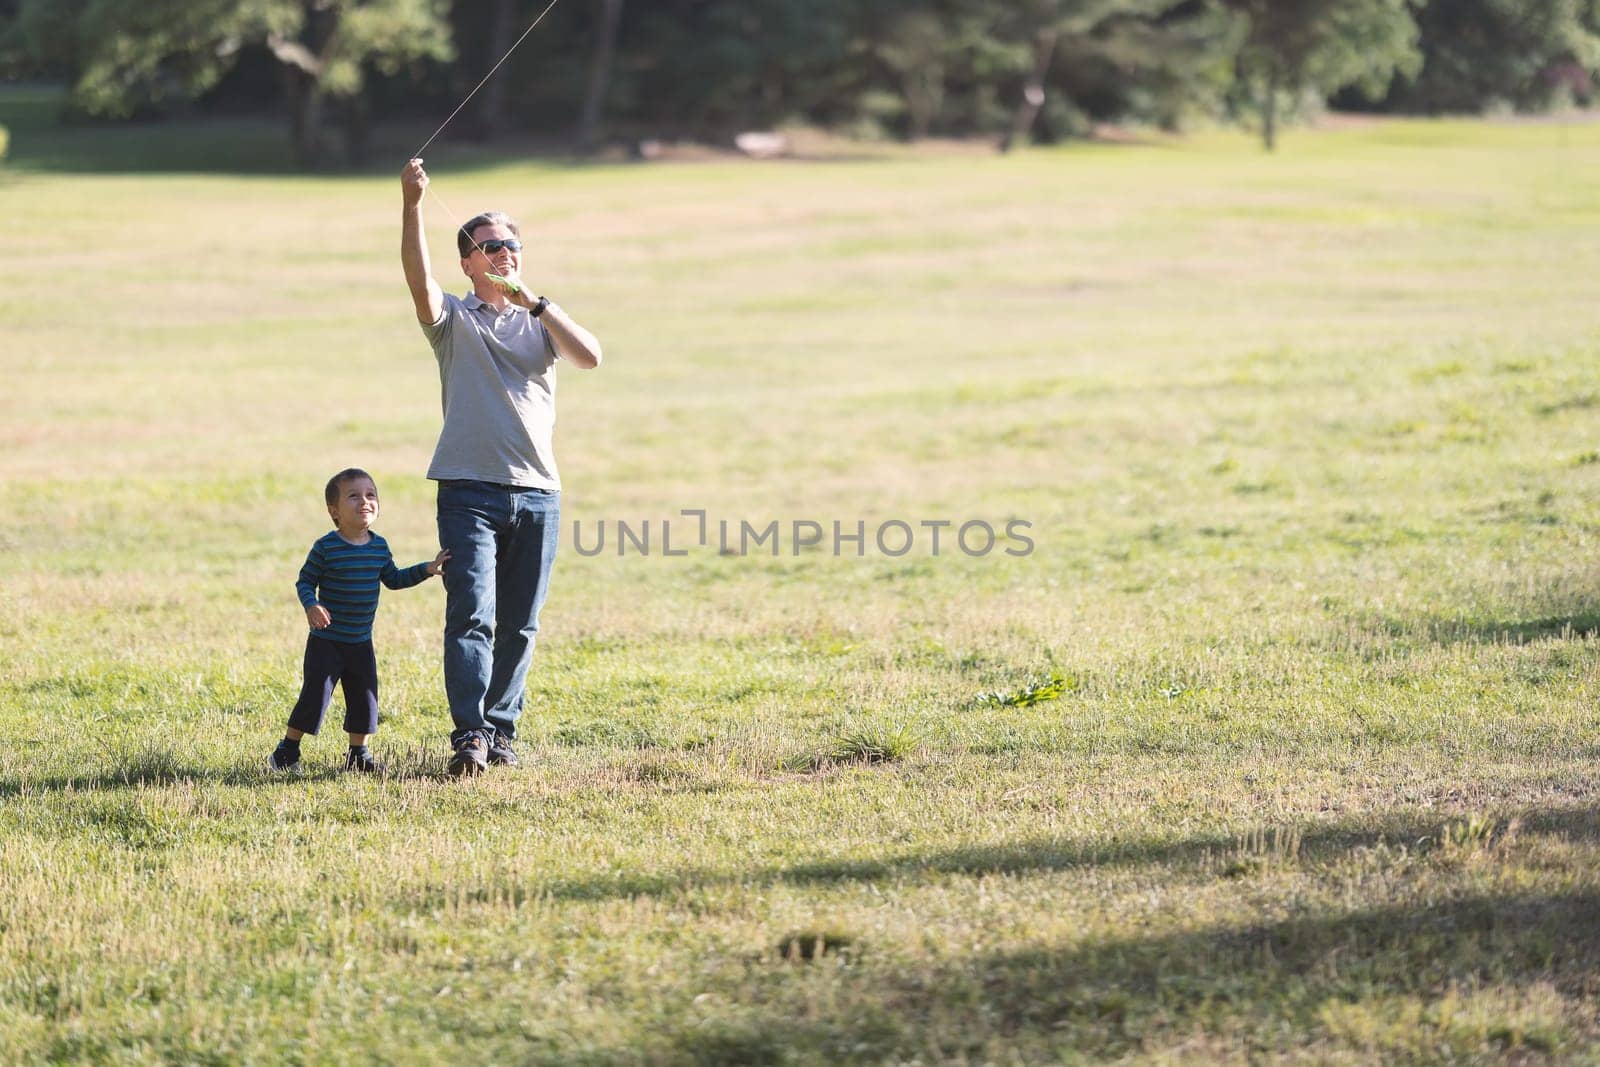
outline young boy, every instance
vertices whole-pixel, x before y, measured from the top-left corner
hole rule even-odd
[[[306,734],[316,734],[332,697],[335,684],[342,683],[346,701],[345,727],[350,745],[345,770],[378,774],[383,768],[371,755],[366,744],[378,725],[377,672],[370,631],[377,607],[380,581],[391,589],[409,588],[441,572],[451,553],[441,550],[431,562],[419,563],[402,570],[396,567],[385,540],[370,529],[379,512],[378,494],[372,478],[363,470],[352,468],[337,473],[325,486],[325,501],[336,528],[315,542],[300,573],[296,588],[310,627],[305,654],[303,689],[289,719],[286,735],[268,759],[270,771],[299,771],[300,739]]]

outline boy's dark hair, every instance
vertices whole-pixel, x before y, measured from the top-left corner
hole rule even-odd
[[[520,241],[520,231],[516,222],[508,215],[499,211],[489,211],[475,216],[462,225],[458,232],[457,239],[460,258],[467,259],[475,248],[473,234],[479,226],[499,224],[507,227]]]
[[[360,478],[365,478],[375,483],[370,474],[364,470],[357,468],[347,468],[334,475],[327,483],[325,489],[325,502],[327,506],[334,506],[338,500],[341,487],[344,483]]]

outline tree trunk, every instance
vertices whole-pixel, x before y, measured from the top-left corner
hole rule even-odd
[[[299,67],[285,66],[286,92],[289,110],[291,150],[296,163],[302,167],[315,167],[322,161],[321,142],[321,95],[314,79]]]
[[[1020,141],[1027,137],[1045,100],[1045,82],[1059,35],[1056,28],[1045,28],[1036,33],[1034,44],[1034,63],[1011,126],[1000,145],[1000,152],[1007,153]]]
[[[486,140],[493,140],[504,131],[506,124],[507,78],[497,75],[485,86],[479,114],[479,135]],[[489,43],[484,53],[497,59],[507,53],[514,41],[516,0],[495,0],[490,24]]]
[[[365,164],[369,158],[371,143],[371,118],[366,99],[363,95],[357,94],[343,100],[340,116],[345,136],[345,144],[348,163],[357,166]]]
[[[908,140],[915,142],[922,140],[928,135],[942,106],[944,88],[942,63],[931,62],[927,65],[909,69],[902,74],[902,94],[907,104],[908,120]]]
[[[624,0],[597,0],[600,8],[600,18],[576,135],[578,149],[583,152],[591,151],[596,144],[604,102],[608,92],[616,40]]]
[[[269,33],[266,42],[274,57],[285,66],[287,95],[290,107],[291,142],[294,156],[301,166],[315,166],[322,161],[322,121],[323,99],[321,80],[327,64],[327,54],[338,31],[338,12],[305,0],[305,19],[300,40],[285,38],[276,33]]]
[[[324,149],[322,133],[323,96],[318,85],[313,83],[307,86],[302,98],[302,120],[299,124],[302,136],[296,145],[296,154],[302,165],[309,167],[319,166],[324,160]]]
[[[1274,63],[1269,69],[1264,101],[1262,105],[1262,115],[1263,121],[1262,130],[1265,149],[1270,152],[1275,151],[1277,135],[1277,113],[1279,86],[1279,71]]]

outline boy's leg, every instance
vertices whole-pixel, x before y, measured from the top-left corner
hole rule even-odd
[[[304,734],[316,734],[342,672],[341,657],[336,643],[313,635],[308,635],[304,659],[302,691],[289,717],[288,729]]]
[[[354,740],[357,736],[375,734],[378,724],[378,681],[374,650],[371,640],[357,644],[343,645],[340,650],[343,662],[342,685],[346,706],[344,729],[351,736],[352,744],[365,743]]]
[[[345,728],[351,743],[345,766],[345,770],[372,774],[383,773],[384,767],[374,759],[365,744],[366,738],[376,731],[378,723],[378,687],[375,657],[371,640],[355,644],[344,645],[341,649],[344,665],[342,682],[346,703]]]
[[[301,693],[290,715],[285,737],[269,757],[268,768],[275,772],[297,772],[300,768],[300,739],[308,733],[315,734],[319,728],[341,670],[340,657],[332,642],[308,634],[303,666],[303,680]]]
[[[446,692],[454,727],[453,743],[485,728],[484,707],[492,669],[492,646],[496,601],[497,545],[510,520],[508,493],[482,482],[440,482],[438,493],[439,546],[452,554],[443,572],[446,600],[443,660]]]
[[[485,719],[508,739],[513,738],[523,709],[526,675],[535,645],[539,613],[547,597],[552,565],[557,551],[559,527],[559,494],[528,490],[516,494],[516,516],[509,535],[502,539],[496,582],[497,605],[492,674],[485,696]]]

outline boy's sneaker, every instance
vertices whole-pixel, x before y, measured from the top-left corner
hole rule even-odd
[[[515,767],[520,764],[513,746],[513,740],[503,732],[495,728],[491,728],[487,752],[487,760],[490,765]]]
[[[299,773],[303,770],[300,761],[300,751],[298,746],[291,746],[281,741],[268,758],[267,764],[269,771],[277,773]]]
[[[346,772],[381,775],[385,769],[384,765],[375,759],[366,748],[349,750],[345,767]]]
[[[488,760],[488,747],[483,736],[477,732],[470,732],[454,743],[454,750],[447,767],[450,774],[457,777],[476,775],[486,768]]]

